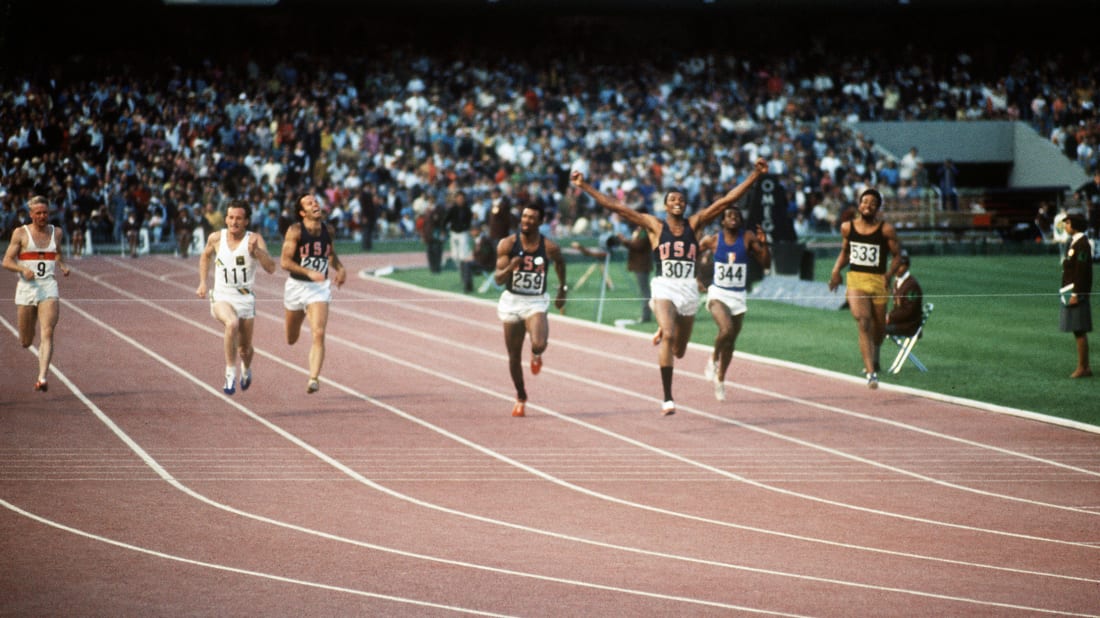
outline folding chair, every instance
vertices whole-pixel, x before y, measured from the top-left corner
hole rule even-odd
[[[899,373],[906,360],[910,360],[917,369],[922,372],[926,372],[927,368],[923,365],[917,356],[913,353],[913,349],[919,339],[922,335],[924,326],[929,318],[934,308],[934,303],[926,303],[923,307],[922,315],[920,323],[917,329],[913,334],[908,336],[892,335],[890,337],[893,342],[899,346],[899,352],[889,369],[890,374],[895,374]]]

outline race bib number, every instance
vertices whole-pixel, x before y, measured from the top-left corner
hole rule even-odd
[[[328,259],[324,257],[305,257],[301,259],[301,266],[307,269],[318,271],[327,275],[328,265]]]
[[[223,280],[226,285],[230,287],[234,287],[245,286],[249,284],[248,277],[248,270],[244,267],[228,267],[223,269]]]
[[[695,262],[691,261],[673,260],[666,260],[661,262],[660,269],[660,276],[668,278],[681,279],[694,279]]]
[[[728,288],[744,288],[746,285],[746,264],[742,263],[736,263],[732,264],[724,263],[715,263],[714,282],[716,286]]]
[[[850,264],[868,267],[878,267],[880,260],[880,245],[857,242],[850,243]]]
[[[532,295],[533,294],[541,294],[543,289],[544,273],[532,271],[513,271],[512,276],[511,290],[516,293]]]

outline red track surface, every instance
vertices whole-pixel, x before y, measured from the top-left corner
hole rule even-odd
[[[712,615],[913,616],[1100,615],[1100,435],[925,397],[888,386],[872,392],[856,381],[738,357],[730,372],[729,401],[719,404],[700,374],[707,350],[693,346],[676,370],[677,416],[661,418],[656,354],[647,337],[554,316],[542,374],[528,378],[528,418],[514,419],[502,336],[493,305],[355,276],[335,295],[320,393],[305,395],[308,336],[287,347],[282,329],[281,276],[260,276],[254,387],[228,398],[221,393],[220,328],[195,294],[197,260],[98,257],[74,262],[74,274],[61,282],[64,300],[49,393],[33,393],[35,358],[13,335],[14,307],[4,308],[0,432],[0,615],[441,615],[459,612],[511,615]],[[382,258],[368,255],[346,259],[355,273]],[[10,300],[13,277],[0,290]]]

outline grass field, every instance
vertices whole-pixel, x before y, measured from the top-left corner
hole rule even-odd
[[[935,309],[915,352],[930,371],[923,373],[908,364],[898,375],[881,375],[882,381],[1088,423],[1100,426],[1100,379],[1068,379],[1076,364],[1073,336],[1058,330],[1060,261],[1058,255],[981,255],[977,256],[914,256],[912,270],[924,289],[926,302],[934,302]],[[862,373],[855,325],[847,309],[835,310],[815,309],[749,298],[749,311],[736,349],[740,351],[854,375]],[[633,277],[626,269],[622,252],[613,257],[609,271],[614,288],[606,292],[601,323],[640,316],[640,301]],[[569,257],[568,276],[572,289],[567,310],[570,316],[595,321],[599,305],[599,277],[597,272],[581,285],[576,285],[593,261],[579,256]],[[437,276],[425,269],[400,270],[391,276],[411,284],[462,293],[458,273],[451,267]],[[708,312],[700,310],[692,340],[710,346],[716,331]],[[815,260],[815,280],[826,282],[833,259]],[[883,345],[882,362],[887,367],[897,351],[889,340]],[[1100,342],[1093,338],[1093,358],[1100,358]],[[495,299],[500,293],[492,289],[478,296]],[[628,327],[652,333],[654,324]]]

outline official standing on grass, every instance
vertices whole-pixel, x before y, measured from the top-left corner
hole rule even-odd
[[[836,291],[841,281],[840,273],[845,265],[851,266],[847,276],[846,297],[851,313],[857,324],[859,345],[868,387],[875,390],[878,386],[879,354],[881,345],[885,337],[886,310],[889,297],[887,285],[899,268],[900,247],[895,228],[889,222],[877,220],[882,204],[882,196],[876,189],[866,189],[860,194],[856,218],[841,224],[842,246],[828,283],[830,291]],[[888,269],[886,262],[887,252],[893,257]]]
[[[1071,237],[1068,249],[1062,263],[1062,285],[1068,297],[1061,308],[1060,319],[1060,331],[1073,333],[1076,341],[1077,357],[1077,366],[1070,378],[1092,377],[1090,365],[1087,335],[1092,329],[1090,303],[1090,298],[1093,276],[1091,243],[1085,234],[1087,223],[1085,217],[1080,214],[1069,214],[1065,220],[1065,230]]]
[[[214,289],[209,295],[211,315],[224,325],[223,343],[225,363],[225,381],[222,391],[232,396],[236,389],[236,369],[238,349],[241,363],[240,390],[247,390],[252,383],[253,336],[256,297],[253,291],[257,263],[269,274],[275,273],[276,263],[268,251],[262,235],[247,230],[252,209],[245,201],[235,200],[228,204],[225,217],[226,229],[211,233],[199,261],[199,284],[196,293],[199,298],[206,298],[208,293],[207,279],[212,259],[214,264]]]
[[[17,328],[22,347],[27,348],[33,343],[36,325],[40,329],[38,377],[33,390],[45,393],[48,389],[48,372],[53,352],[54,331],[59,319],[59,289],[55,274],[58,269],[66,277],[71,272],[64,261],[61,249],[63,233],[60,227],[49,224],[49,206],[46,197],[36,196],[29,201],[30,223],[15,229],[3,258],[2,267],[18,274],[19,278],[16,288],[15,303],[17,307]]]
[[[503,324],[504,337],[509,360],[509,370],[516,392],[516,399],[511,416],[524,417],[527,397],[522,366],[522,350],[525,337],[530,336],[532,357],[530,367],[532,375],[538,375],[542,366],[541,356],[548,344],[548,263],[553,262],[559,284],[554,304],[560,311],[564,308],[568,289],[566,282],[566,267],[559,245],[541,234],[539,230],[545,214],[541,203],[534,202],[523,207],[517,233],[499,240],[494,280],[505,288],[498,302],[498,316]]]
[[[685,194],[677,189],[665,194],[666,220],[662,220],[653,215],[639,212],[614,198],[599,192],[585,180],[583,172],[574,170],[571,175],[572,184],[595,199],[600,206],[617,214],[625,221],[645,229],[649,237],[654,255],[656,274],[651,284],[653,309],[659,328],[655,341],[659,344],[658,359],[663,391],[662,415],[675,414],[672,386],[674,358],[683,358],[692,332],[700,293],[696,280],[695,266],[699,251],[697,236],[728,207],[743,197],[755,182],[768,172],[766,159],[758,158],[749,176],[732,190],[699,212],[689,217],[685,216],[687,202]]]
[[[324,361],[325,349],[324,337],[328,319],[331,290],[328,274],[331,269],[334,274],[332,281],[339,288],[346,281],[346,271],[336,254],[333,242],[334,230],[324,222],[320,204],[312,194],[305,194],[297,200],[299,221],[288,226],[282,247],[280,266],[289,273],[284,290],[285,324],[287,341],[291,346],[298,340],[303,322],[308,317],[312,338],[309,359],[309,378],[306,392],[311,394],[319,390],[319,375]]]

